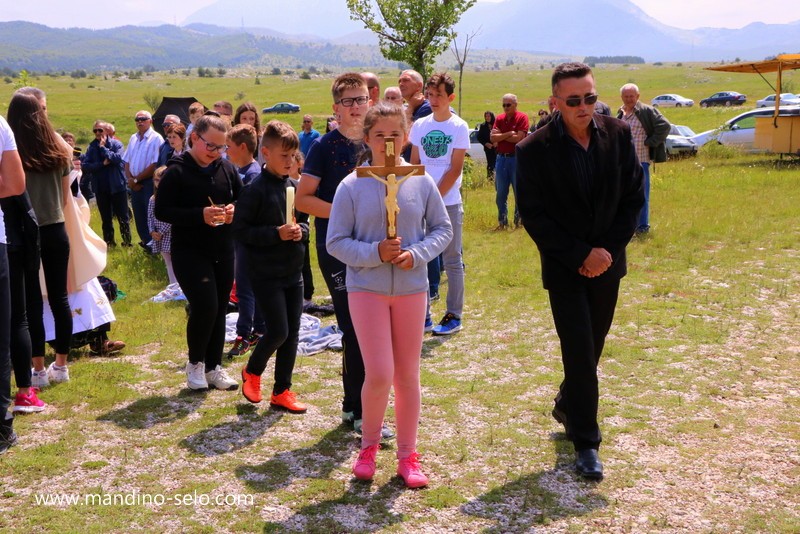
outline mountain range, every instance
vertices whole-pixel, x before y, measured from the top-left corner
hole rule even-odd
[[[344,0],[304,0],[298,3],[281,0],[220,0],[187,16],[181,27],[166,24],[152,27],[130,26],[101,30],[51,28],[27,22],[0,23],[0,67],[41,71],[84,69],[91,70],[132,69],[149,65],[159,69],[213,66],[295,67],[299,65],[323,67],[376,66],[397,66],[380,55],[375,36],[351,19]],[[469,64],[484,65],[502,61],[535,62],[553,58],[614,55],[639,56],[649,61],[710,61],[765,58],[781,52],[797,52],[800,21],[777,24],[754,23],[740,29],[704,28],[683,30],[661,24],[628,0],[507,0],[497,3],[479,2],[466,12],[456,28],[461,37],[475,33]],[[441,60],[448,66],[455,62],[448,52]]]

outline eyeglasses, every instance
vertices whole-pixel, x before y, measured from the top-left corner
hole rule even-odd
[[[344,107],[351,107],[355,105],[365,105],[369,100],[369,96],[358,96],[360,97],[348,98],[343,98],[336,102]]]
[[[512,103],[503,103],[502,106],[504,108],[510,107],[514,104]]]
[[[565,98],[555,95],[554,96],[559,99],[564,100],[565,104],[569,107],[576,107],[580,106],[582,102],[587,105],[594,105],[597,101],[600,95],[596,94],[587,94],[582,97],[578,96]]]
[[[133,120],[135,120],[135,122],[144,122],[152,119],[145,117],[137,117]]]
[[[313,121],[309,120],[304,120],[301,122],[306,123],[310,123]]]
[[[211,152],[216,152],[218,151],[222,153],[228,149],[228,145],[217,145],[207,142],[198,132],[197,136],[206,146],[207,150]]]
[[[93,133],[104,133],[104,130],[102,129],[93,129]]]

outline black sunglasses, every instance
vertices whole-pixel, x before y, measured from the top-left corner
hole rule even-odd
[[[133,120],[135,120],[135,122],[144,122],[152,119],[145,117],[137,117]]]
[[[93,129],[93,133],[104,133],[104,130],[102,129]]]
[[[596,94],[589,94],[582,97],[579,96],[563,98],[556,95],[553,95],[557,98],[564,100],[565,104],[569,107],[577,107],[581,105],[581,101],[587,105],[594,105],[597,101],[600,95]]]
[[[503,102],[502,107],[507,108],[505,107],[510,107],[514,104],[510,103],[504,103]]]

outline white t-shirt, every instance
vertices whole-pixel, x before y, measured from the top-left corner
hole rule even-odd
[[[2,161],[3,153],[7,151],[16,151],[17,147],[13,133],[10,127],[4,118],[0,115],[0,162]],[[0,243],[5,244],[6,242],[6,237],[3,214],[2,213],[2,209],[0,209]]]
[[[426,170],[433,178],[437,185],[441,182],[443,175],[451,167],[452,153],[454,149],[469,149],[470,145],[468,125],[463,119],[452,113],[446,121],[437,122],[432,114],[415,121],[411,129],[409,137],[412,144],[418,147],[421,164],[425,165]],[[460,190],[463,174],[462,172],[448,192],[444,195],[443,200],[446,206],[461,204]]]

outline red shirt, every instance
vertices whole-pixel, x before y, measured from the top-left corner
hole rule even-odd
[[[517,132],[521,131],[527,133],[529,126],[528,116],[524,113],[517,111],[510,115],[504,113],[499,115],[496,119],[494,126],[501,133],[513,131]],[[512,143],[505,140],[497,144],[496,152],[501,154],[514,155],[516,143]]]

